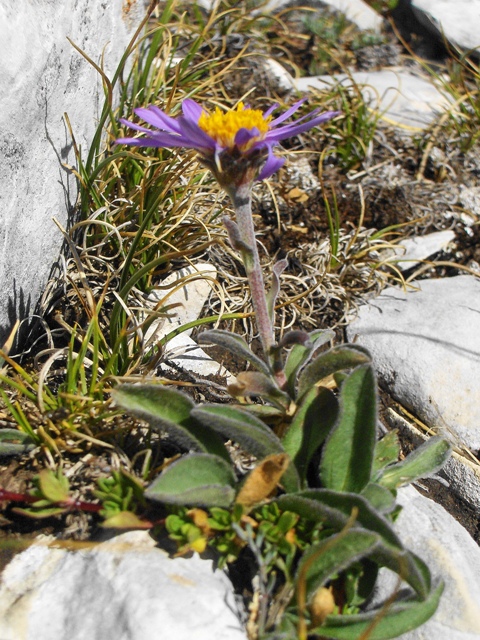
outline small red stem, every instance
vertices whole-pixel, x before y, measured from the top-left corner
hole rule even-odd
[[[101,504],[82,501],[71,498],[70,499],[53,503],[51,504],[61,507],[78,510],[85,512],[91,512],[96,513],[100,512],[103,508]],[[36,502],[39,498],[31,495],[32,494],[10,492],[0,487],[0,502],[4,501],[17,502],[32,503]],[[143,522],[150,528],[159,525],[164,525],[165,519],[163,518],[156,521],[144,520]]]
[[[51,504],[63,507],[89,512],[98,512],[103,508],[101,504],[72,499],[69,499],[64,501],[59,501]],[[33,503],[39,500],[39,498],[30,494],[10,492],[0,487],[0,501]]]
[[[39,499],[29,494],[24,494],[11,492],[0,488],[0,501],[5,501],[24,502],[33,503]]]
[[[97,503],[92,503],[79,500],[69,500],[64,502],[58,503],[62,506],[66,506],[72,509],[80,510],[86,512],[98,512],[102,510],[103,506]]]

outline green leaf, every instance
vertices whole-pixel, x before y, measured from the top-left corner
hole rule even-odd
[[[65,513],[68,507],[52,507],[36,510],[32,508],[20,508],[16,507],[11,510],[14,512],[24,516],[36,519],[46,519],[58,515]]]
[[[294,416],[292,421],[282,440],[282,445],[293,461],[299,474],[301,482],[305,481],[306,476],[311,459],[330,432],[338,417],[338,402],[333,393],[329,389],[313,387],[304,397]]]
[[[25,453],[31,450],[36,446],[29,435],[17,429],[3,428],[0,431],[0,456],[12,456]]]
[[[38,483],[41,494],[51,502],[55,503],[60,502],[66,502],[69,498],[69,483],[67,479],[60,470],[57,475],[52,471],[48,469],[43,469],[38,475]]]
[[[246,371],[238,374],[234,383],[228,385],[228,390],[231,395],[238,397],[249,397],[256,396],[264,398],[276,406],[285,411],[290,403],[290,398],[285,392],[281,391],[271,375],[265,375],[264,373],[256,371]]]
[[[413,587],[420,597],[425,597],[429,588],[429,574],[428,569],[417,556],[405,550],[400,539],[387,519],[373,508],[367,500],[358,494],[344,493],[323,489],[309,489],[292,494],[282,495],[275,500],[281,510],[290,510],[313,522],[322,522],[324,526],[331,527],[339,531],[345,526],[355,507],[358,511],[356,522],[364,528],[381,536],[381,543],[372,554],[371,559],[381,566],[385,566],[401,575],[403,579]]]
[[[393,489],[436,472],[443,466],[450,456],[451,452],[451,444],[440,436],[430,438],[411,453],[402,461],[386,468],[378,482],[388,489]]]
[[[389,490],[376,483],[369,483],[362,492],[362,494],[374,508],[382,513],[391,513],[395,508],[396,504],[395,495]]]
[[[400,539],[387,519],[376,511],[364,497],[353,493],[341,493],[326,489],[307,489],[294,494],[281,496],[275,500],[281,510],[293,511],[303,517],[314,522],[322,522],[327,526],[340,530],[345,526],[354,508],[358,509],[357,522],[366,529],[378,533],[387,547],[403,552],[403,546]]]
[[[353,528],[345,533],[341,532],[323,540],[309,547],[302,556],[296,574],[296,581],[306,579],[307,601],[312,598],[318,588],[334,575],[342,571],[354,563],[369,555],[380,542],[380,538],[377,534],[358,528]]]
[[[298,400],[315,385],[322,380],[335,373],[340,370],[353,368],[371,361],[371,357],[366,350],[356,345],[349,345],[335,347],[315,358],[302,372],[299,377],[298,388]]]
[[[265,404],[247,404],[243,405],[234,405],[236,407],[267,422],[271,421],[276,422],[284,417],[285,411],[273,406]]]
[[[202,424],[208,425],[214,430],[226,437],[236,442],[249,453],[253,454],[257,459],[262,459],[273,453],[285,453],[282,443],[272,430],[259,419],[247,411],[228,405],[205,404],[197,407],[192,411],[192,416]],[[282,485],[289,491],[295,491],[299,489],[299,477],[292,462],[282,478]]]
[[[368,640],[388,640],[399,637],[423,624],[431,618],[437,609],[444,588],[443,584],[439,584],[423,601],[411,600],[395,603],[384,610],[382,608],[366,613],[354,615],[329,615],[324,624],[308,632],[324,637],[342,640],[358,640],[364,633]]]
[[[222,347],[234,354],[243,358],[248,362],[256,369],[269,376],[271,372],[267,364],[253,353],[244,339],[240,336],[224,330],[210,330],[201,333],[198,338],[198,343],[203,344],[212,343]]]
[[[297,344],[292,347],[286,359],[284,370],[288,382],[287,387],[291,397],[295,397],[295,390],[298,373],[301,368],[309,359],[316,349],[333,340],[335,336],[334,332],[329,330],[319,330],[310,333],[310,345]]]
[[[232,439],[258,458],[262,458],[271,453],[284,452],[283,447],[280,441],[270,428],[257,417],[246,411],[229,405],[211,404],[205,404],[194,407],[192,415],[199,423],[207,425],[228,439]]]
[[[340,394],[340,414],[339,419],[325,445],[320,468],[320,474],[322,485],[329,489],[340,491],[360,493],[370,481],[376,439],[377,411],[376,385],[373,370],[370,365],[361,365],[354,370],[343,383]]]
[[[141,519],[132,512],[130,511],[121,511],[105,519],[101,525],[104,528],[133,529],[148,529],[152,528],[152,523]]]
[[[387,466],[398,461],[400,450],[400,445],[397,430],[392,430],[385,435],[381,440],[377,441],[372,469],[372,477],[375,478],[379,472]]]
[[[146,415],[149,422],[160,428],[168,429],[171,424],[179,425],[188,424],[191,411],[195,405],[193,401],[186,394],[166,386],[149,384],[123,384],[116,387],[112,392],[112,396],[116,404],[136,415],[141,414]]]
[[[202,453],[194,453],[181,458],[167,467],[153,483],[145,490],[145,497],[152,500],[170,504],[183,505],[228,507],[235,499],[235,478],[232,468],[221,458],[214,455]]]
[[[191,416],[195,404],[186,394],[162,385],[131,384],[117,386],[112,392],[112,397],[119,406],[135,416],[149,423],[153,428],[167,432],[174,442],[185,450],[193,449],[217,455],[228,461],[229,457],[222,440],[206,425],[200,426]]]

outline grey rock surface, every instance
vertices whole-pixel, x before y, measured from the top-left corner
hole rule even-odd
[[[473,187],[468,187],[462,184],[460,188],[459,198],[459,202],[462,206],[465,209],[471,214],[472,218],[472,225],[476,220],[480,219],[480,187],[477,186]]]
[[[346,87],[352,86],[352,81],[359,86],[366,101],[371,109],[375,110],[381,117],[391,124],[399,126],[407,130],[417,131],[425,128],[433,121],[438,113],[443,111],[449,104],[448,98],[436,88],[430,80],[413,74],[400,68],[392,68],[377,71],[365,72],[354,72],[350,74],[338,74],[331,76],[318,76],[298,78],[295,83],[298,90],[303,92],[308,91],[309,87],[325,89],[339,83]]]
[[[400,640],[478,640],[480,636],[480,549],[463,527],[441,506],[417,492],[413,487],[409,486],[398,491],[398,501],[404,508],[396,522],[395,527],[406,547],[422,558],[430,568],[434,580],[442,579],[446,585],[437,611],[432,618],[419,628],[400,636]],[[386,569],[382,576],[379,588],[381,594],[388,595],[395,587],[397,578]]]
[[[36,544],[15,557],[5,569],[0,579],[0,640],[147,640],[210,640],[217,638],[224,640],[245,640],[246,636],[238,616],[232,585],[224,573],[214,569],[212,561],[202,560],[196,555],[191,558],[169,558],[166,553],[156,547],[147,532],[128,532],[88,550],[73,551]]]
[[[399,259],[395,264],[402,271],[410,269],[418,265],[421,261],[426,260],[447,247],[455,238],[455,232],[449,229],[427,234],[423,236],[416,236],[405,238],[395,246],[395,254]]]
[[[458,496],[467,505],[480,513],[480,464],[470,454],[469,450],[456,449],[442,469],[434,476],[445,479],[449,490]],[[386,420],[391,429],[397,429],[401,436],[406,436],[407,440],[417,447],[427,440],[428,436],[420,430],[418,426],[407,420],[390,407],[386,413]]]
[[[411,6],[415,15],[422,25],[440,39],[446,38],[451,44],[465,50],[475,49],[480,46],[480,33],[478,28],[480,23],[480,0],[411,0]]]
[[[197,320],[214,286],[218,270],[210,263],[198,263],[186,267],[172,273],[155,287],[147,298],[147,305],[160,311],[165,306],[171,307],[167,312],[167,317],[160,317],[152,323],[145,335],[146,344],[156,343],[169,333],[188,323]],[[201,376],[223,376],[228,383],[233,381],[233,376],[220,364],[214,360],[190,337],[193,327],[178,334],[168,341],[160,371],[171,368],[169,362],[175,366]]]
[[[413,283],[419,289],[406,291],[396,288],[386,288],[379,297],[359,309],[359,317],[349,325],[347,332],[348,340],[357,342],[370,350],[379,377],[396,399],[429,426],[448,432],[473,451],[480,449],[480,331],[480,280],[472,276],[457,276],[451,278],[424,280]]]
[[[144,14],[143,2],[133,2],[130,8],[121,0],[77,0],[22,2],[3,0],[0,4],[0,88],[2,92],[2,108],[0,112],[0,202],[2,222],[0,229],[0,346],[4,341],[17,313],[24,315],[32,312],[54,264],[58,259],[63,240],[61,232],[51,219],[56,218],[65,228],[76,200],[76,180],[65,165],[76,166],[72,141],[64,116],[67,112],[77,143],[85,155],[88,151],[104,99],[104,94],[99,74],[68,41],[67,36],[98,64],[104,51],[104,70],[111,77],[134,31]]]

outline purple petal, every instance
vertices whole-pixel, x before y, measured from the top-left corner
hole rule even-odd
[[[242,127],[237,132],[234,139],[235,144],[240,147],[246,144],[253,138],[260,135],[259,130],[255,127],[249,129]]]
[[[115,145],[119,145],[123,144],[131,146],[145,146],[144,143],[144,139],[140,138],[132,138],[126,137],[124,138],[120,138],[116,139],[114,143]]]
[[[184,147],[189,148],[197,148],[198,146],[183,136],[172,134],[165,132],[149,132],[150,135],[140,138],[121,138],[116,141],[117,144],[127,144],[133,146],[147,147],[164,148]]]
[[[290,117],[307,99],[308,98],[303,98],[295,103],[285,112],[275,119],[270,123],[270,126],[275,126]]]
[[[283,126],[293,126],[307,120],[312,120],[320,112],[320,108],[318,108],[298,118],[292,122],[288,123]],[[273,129],[274,128],[278,125],[271,125]]]
[[[265,137],[265,140],[271,143],[274,142],[278,142],[284,139],[298,135],[338,115],[341,112],[335,112],[326,112],[321,115],[301,124],[293,123],[268,132]]]
[[[150,133],[151,131],[150,129],[146,128],[131,122],[125,119],[122,118],[118,120],[121,123],[132,129],[143,132]]]
[[[187,119],[191,120],[196,123],[197,123],[204,110],[198,103],[191,99],[188,98],[182,101],[182,110],[184,115]]]
[[[158,147],[165,148],[173,145],[163,144],[162,141],[157,141],[151,138],[120,138],[115,141],[115,145],[124,144],[129,146],[146,147],[151,147],[153,148]]]
[[[279,104],[278,103],[274,103],[268,110],[263,113],[263,117],[266,119],[269,115],[270,116],[273,111],[278,108]]]
[[[269,177],[282,167],[285,162],[285,158],[280,158],[274,155],[272,151],[271,147],[269,147],[268,152],[268,157],[266,162],[256,179],[257,181],[263,180]]]
[[[179,117],[177,121],[180,126],[183,139],[184,138],[190,142],[190,146],[202,149],[215,149],[217,145],[211,137],[201,129],[200,129],[196,123],[186,117]]]
[[[180,129],[175,119],[169,116],[157,107],[155,105],[151,105],[147,108],[138,108],[134,110],[136,114],[150,124],[162,130],[176,133],[180,133]]]

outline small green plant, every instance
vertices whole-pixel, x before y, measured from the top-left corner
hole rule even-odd
[[[352,30],[352,25],[342,12],[332,12],[324,10],[313,17],[307,17],[304,22],[306,30],[312,35],[312,59],[309,66],[309,71],[310,75],[317,75],[328,74],[339,70],[346,62],[340,45]]]
[[[97,481],[98,488],[94,491],[94,495],[101,501],[102,507],[100,514],[104,521],[104,526],[108,527],[123,528],[132,526],[149,527],[151,523],[146,523],[139,520],[134,514],[139,510],[145,507],[144,490],[142,483],[134,476],[123,470],[112,471],[112,475],[105,478],[99,478]]]
[[[306,639],[308,632],[335,638],[357,638],[372,631],[378,640],[395,637],[423,623],[435,612],[443,585],[432,585],[428,569],[419,558],[404,548],[391,524],[398,510],[395,503],[396,487],[440,468],[451,452],[446,440],[435,438],[399,463],[397,443],[391,436],[377,443],[377,408],[376,383],[368,352],[356,345],[336,346],[323,350],[334,338],[330,331],[290,331],[276,343],[274,333],[274,311],[285,261],[274,264],[271,290],[266,294],[257,250],[251,210],[252,181],[269,176],[284,163],[271,152],[277,141],[308,129],[323,120],[314,113],[301,119],[303,123],[273,128],[285,120],[300,104],[273,121],[270,108],[265,114],[240,104],[235,111],[209,113],[191,99],[183,102],[183,117],[175,120],[155,107],[138,112],[153,127],[144,138],[124,138],[118,141],[135,146],[193,147],[230,196],[236,212],[236,221],[224,218],[231,245],[241,256],[248,278],[263,354],[257,356],[240,336],[221,330],[205,331],[199,338],[200,343],[221,346],[250,365],[228,389],[237,404],[194,403],[187,395],[161,384],[129,384],[117,386],[112,395],[117,405],[169,435],[170,439],[189,453],[171,464],[146,488],[145,498],[180,509],[167,518],[167,529],[182,549],[202,550],[219,539],[226,560],[246,545],[257,560],[262,607],[258,620],[258,635],[285,633],[285,637]],[[371,596],[379,568],[388,567],[413,589],[406,599],[381,609],[361,609]],[[266,603],[275,597],[276,571],[293,590],[284,597],[285,613],[280,622],[268,621]],[[239,481],[225,441],[232,441],[258,460],[257,466]],[[312,544],[297,545],[294,530],[301,518],[326,534]],[[333,605],[325,616],[317,614],[317,596],[327,597],[328,590]],[[270,499],[267,512],[254,510]],[[230,529],[238,535],[224,537]]]
[[[33,480],[34,487],[29,493],[16,493],[0,488],[0,499],[16,503],[23,503],[28,506],[22,507],[15,507],[14,511],[25,516],[37,519],[42,519],[64,514],[73,510],[82,510],[88,512],[99,512],[101,507],[96,504],[75,499],[70,494],[70,486],[68,480],[60,468],[55,472],[49,469],[43,469]]]
[[[351,87],[345,87],[340,84],[336,85],[334,89],[335,103],[342,112],[344,117],[335,122],[335,127],[329,125],[326,129],[329,141],[329,149],[333,148],[333,152],[343,170],[348,171],[359,167],[368,154],[369,147],[373,140],[381,114],[370,109],[362,94],[360,87],[353,80]]]
[[[144,497],[144,489],[142,484],[137,478],[123,470],[113,471],[111,476],[97,479],[98,488],[94,491],[94,495],[100,502],[89,502],[71,497],[69,480],[60,468],[55,472],[49,469],[42,470],[33,480],[33,489],[27,493],[16,493],[0,488],[0,499],[16,503],[24,503],[26,507],[14,507],[14,511],[24,516],[39,519],[62,515],[71,511],[80,511],[98,513],[103,520],[103,526],[111,528],[151,528],[154,524],[147,519],[138,517],[137,513],[144,513],[146,505]]]

